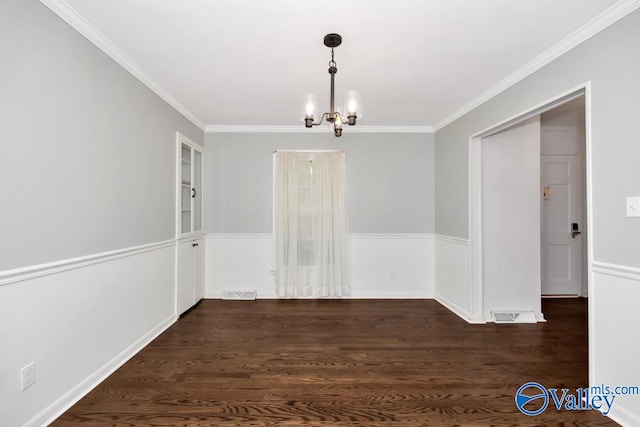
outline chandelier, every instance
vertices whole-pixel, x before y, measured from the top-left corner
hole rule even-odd
[[[331,48],[331,58],[328,71],[331,77],[330,90],[330,111],[319,116],[318,104],[316,96],[310,93],[305,96],[302,111],[302,119],[307,129],[319,125],[325,120],[329,123],[333,123],[334,135],[339,138],[342,134],[342,127],[345,122],[351,126],[355,125],[357,118],[362,118],[362,106],[360,92],[353,90],[347,91],[344,95],[344,106],[342,110],[335,108],[334,99],[335,74],[337,73],[337,65],[334,59],[334,48],[340,46],[342,38],[339,34],[331,33],[324,36],[324,45]]]

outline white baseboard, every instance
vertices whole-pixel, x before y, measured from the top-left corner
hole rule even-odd
[[[436,293],[435,300],[446,308],[451,311],[459,317],[469,323],[473,323],[468,312],[463,308],[448,299],[440,294]],[[477,323],[485,323],[483,320]]]
[[[427,293],[414,293],[392,292],[366,292],[364,293],[354,293],[340,297],[340,299],[433,299],[434,297]],[[274,293],[264,294],[257,295],[256,299],[280,299],[280,297]],[[219,292],[211,292],[205,294],[205,299],[222,299],[222,294]]]
[[[618,406],[614,403],[609,412],[606,416],[622,426],[640,426],[640,415],[631,412],[622,407]]]
[[[178,318],[173,314],[161,322],[146,334],[133,343],[91,375],[85,379],[58,399],[48,407],[25,424],[26,427],[47,425],[51,423],[82,398],[135,355],[174,323]]]

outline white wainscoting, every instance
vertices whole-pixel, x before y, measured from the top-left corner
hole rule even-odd
[[[435,299],[467,322],[474,322],[485,323],[480,319],[472,319],[470,312],[469,252],[469,240],[443,235],[435,235],[435,263],[436,267],[435,278]]]
[[[103,380],[175,321],[175,242],[171,240],[122,250],[0,273],[0,425],[13,426],[38,426],[48,424]],[[36,383],[21,392],[20,368],[35,361]]]
[[[352,293],[354,298],[433,298],[435,290],[434,240],[433,235],[419,234],[353,234],[352,239],[352,256],[353,268]]]
[[[432,234],[352,234],[352,298],[434,298],[434,240]],[[221,298],[223,289],[256,289],[258,298],[276,298],[273,270],[272,234],[208,234],[206,248],[206,298]]]
[[[590,333],[590,382],[591,386],[603,384],[611,386],[622,385],[640,386],[640,342],[637,338],[637,334],[640,329],[640,318],[637,314],[640,297],[640,268],[631,267],[594,261],[589,306],[590,322],[592,326]],[[624,426],[640,426],[640,396],[616,396],[609,417]]]

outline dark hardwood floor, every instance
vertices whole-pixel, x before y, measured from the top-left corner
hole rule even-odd
[[[96,426],[428,426],[617,425],[595,411],[559,411],[551,404],[542,414],[532,418],[519,412],[513,400],[519,385],[534,380],[545,386],[574,389],[587,386],[587,339],[586,300],[580,299],[543,300],[547,323],[510,325],[469,325],[433,300],[262,300],[251,302],[204,300],[58,419],[53,426],[91,425]]]

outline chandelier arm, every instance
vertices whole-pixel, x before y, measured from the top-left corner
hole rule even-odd
[[[327,117],[329,113],[324,113],[320,118],[318,122],[312,122],[312,126],[317,126],[321,124]]]

